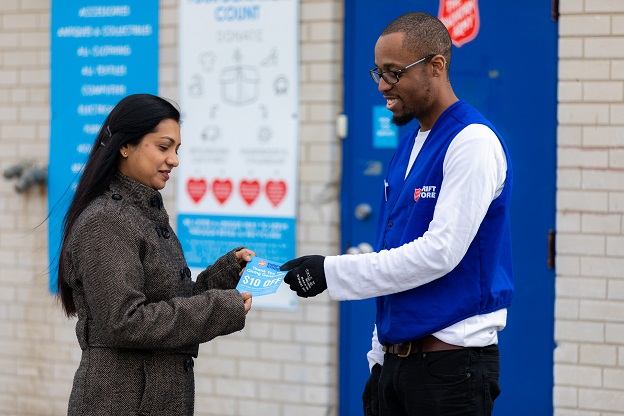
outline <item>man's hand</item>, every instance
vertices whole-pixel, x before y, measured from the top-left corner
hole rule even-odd
[[[381,364],[375,364],[371,370],[371,374],[369,378],[366,383],[362,398],[363,402],[364,414],[366,416],[377,416],[379,413],[379,402],[378,398],[379,394],[379,390],[378,383],[382,368]]]
[[[324,269],[324,256],[316,255],[310,255],[297,258],[289,261],[279,268],[283,271],[290,270],[284,278],[284,282],[289,285],[290,289],[296,292],[298,296],[306,298],[315,296],[327,289],[326,279]]]

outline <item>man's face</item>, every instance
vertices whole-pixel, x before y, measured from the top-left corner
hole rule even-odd
[[[383,95],[386,100],[386,106],[393,114],[393,123],[400,126],[405,125],[415,118],[417,119],[426,114],[432,105],[433,99],[431,81],[430,60],[425,60],[399,73],[398,78],[399,82],[391,85],[382,78],[378,85],[378,89]],[[403,47],[405,33],[393,33],[379,37],[375,47],[375,64],[379,71],[398,71],[423,58],[425,56],[417,56]],[[385,78],[391,78],[394,74],[388,73]]]

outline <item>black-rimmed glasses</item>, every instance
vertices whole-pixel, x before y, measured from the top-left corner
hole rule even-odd
[[[430,54],[417,61],[401,69],[394,71],[379,71],[379,68],[375,68],[369,71],[369,75],[370,74],[375,83],[379,84],[380,80],[382,79],[388,84],[395,84],[399,82],[399,75],[401,74],[410,68],[426,60],[435,56],[435,54]]]

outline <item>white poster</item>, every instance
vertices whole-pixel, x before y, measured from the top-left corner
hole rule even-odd
[[[182,0],[180,7],[180,102],[182,113],[182,139],[177,196],[178,234],[190,267],[197,272],[236,246],[245,246],[255,251],[258,256],[281,263],[295,257],[295,229],[299,111],[299,80],[298,49],[299,43],[298,0]],[[254,307],[289,309],[296,307],[296,296],[286,287],[280,287],[277,293],[254,300]]]

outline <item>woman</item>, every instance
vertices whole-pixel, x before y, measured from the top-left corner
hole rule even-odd
[[[197,357],[199,344],[242,329],[251,306],[251,294],[235,291],[242,269],[255,253],[241,247],[226,254],[192,280],[179,241],[170,226],[160,193],[178,162],[177,152],[180,145],[179,111],[163,98],[139,93],[122,99],[110,113],[98,134],[64,222],[64,232],[58,270],[58,292],[67,317],[77,316],[76,334],[82,351],[82,359],[75,375],[68,411],[68,415],[192,415],[194,406],[193,357]]]

